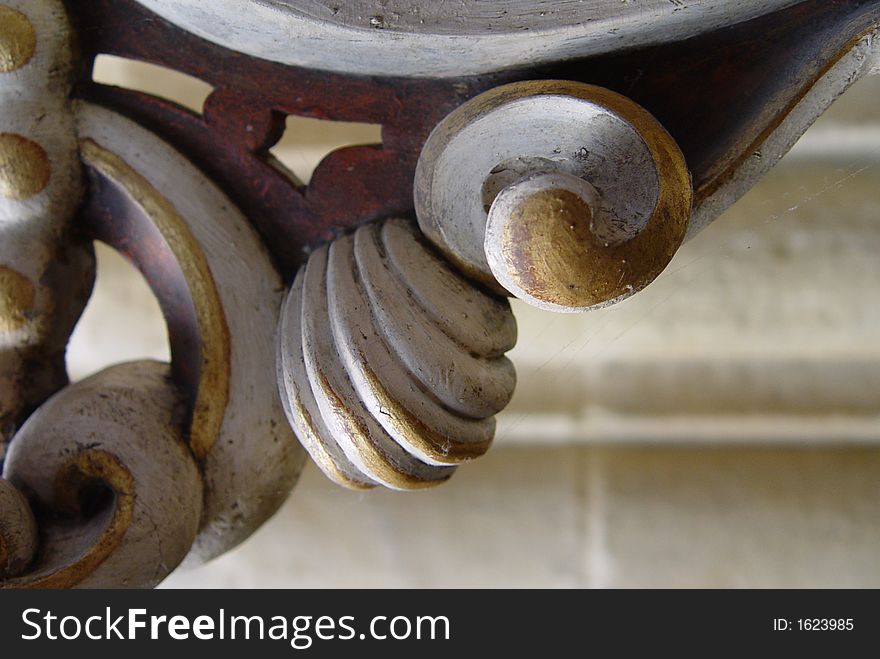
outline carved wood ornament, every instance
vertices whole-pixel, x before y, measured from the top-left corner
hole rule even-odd
[[[495,434],[494,416],[510,401],[517,378],[507,353],[517,340],[508,295],[553,311],[583,311],[619,301],[652,283],[683,243],[750,188],[848,85],[876,68],[878,0],[699,2],[646,1],[634,6],[611,0],[462,2],[448,15],[439,3],[295,0],[0,0],[0,584],[12,587],[144,587],[156,585],[181,563],[199,564],[235,547],[274,513],[294,486],[308,454],[330,479],[348,488],[419,489],[447,481],[457,467],[486,453]],[[69,385],[64,364],[66,342],[92,290],[95,239],[117,248],[142,271],[165,312],[172,362],[121,364]],[[306,188],[275,166],[269,154],[289,114],[382,124],[383,145],[344,148],[327,156]],[[98,54],[113,54],[177,69],[214,86],[201,116],[155,97],[91,82],[91,67]]]

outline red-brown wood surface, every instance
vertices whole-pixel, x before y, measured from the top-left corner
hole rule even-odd
[[[77,94],[115,109],[136,120],[180,149],[228,193],[257,227],[288,280],[311,248],[364,221],[412,211],[412,181],[418,154],[429,132],[448,112],[475,94],[503,82],[536,78],[565,78],[603,85],[632,97],[657,116],[681,145],[699,191],[707,195],[779,116],[767,114],[770,101],[790,106],[861,35],[880,21],[880,0],[810,0],[783,11],[681,42],[550,66],[477,77],[443,80],[360,77],[283,66],[232,52],[184,32],[129,0],[71,0],[69,7],[78,29],[87,62]],[[382,124],[383,145],[345,148],[330,154],[317,168],[308,187],[301,190],[267,158],[268,149],[280,138],[288,113],[331,120]],[[214,86],[202,117],[161,99],[91,83],[89,62],[102,52],[167,66],[201,79]]]
[[[486,80],[442,81],[360,78],[282,66],[229,51],[183,32],[129,0],[91,0],[72,6],[88,55],[113,54],[167,66],[204,80],[215,87],[201,117],[168,102],[129,91],[91,86],[85,78],[78,94],[122,111],[177,146],[231,196],[258,228],[288,277],[302,260],[306,250],[359,223],[391,214],[411,212],[412,204],[412,178],[420,148],[433,126],[457,105],[493,83]],[[290,179],[270,164],[265,155],[281,136],[288,113],[329,120],[382,124],[382,146],[344,148],[328,156],[314,173],[308,189],[299,190]]]

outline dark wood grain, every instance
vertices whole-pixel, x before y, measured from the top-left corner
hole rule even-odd
[[[160,306],[167,325],[173,377],[186,396],[190,413],[197,393],[201,368],[201,340],[195,302],[180,265],[172,247],[152,220],[126,191],[94,169],[87,168],[90,190],[90,195],[80,214],[80,227],[91,236],[113,247],[139,270],[150,287]]]
[[[88,70],[84,72],[78,95],[122,111],[173,144],[220,185],[257,226],[288,278],[311,248],[362,222],[412,210],[412,178],[420,149],[432,127],[461,102],[493,84],[486,79],[437,81],[351,77],[282,66],[229,51],[177,29],[130,0],[91,0],[71,5],[89,61],[102,52],[167,66],[204,80],[215,87],[202,118],[174,104],[134,92],[91,84]],[[307,189],[302,190],[269,163],[266,154],[282,134],[284,118],[289,114],[332,120],[382,124],[382,146],[347,148],[329,155],[318,167]]]
[[[469,78],[434,80],[349,76],[280,65],[232,52],[182,31],[130,0],[70,1],[86,61],[77,95],[123,112],[174,145],[222,187],[259,230],[288,280],[310,249],[359,224],[385,216],[412,212],[412,181],[419,152],[430,131],[450,110],[482,91],[508,81],[539,78],[563,78],[599,84],[630,96],[658,117],[681,146],[694,178],[698,198],[710,194],[809,88],[862,35],[880,22],[880,0],[811,0],[767,16],[680,42],[544,67]],[[377,123],[383,126],[383,145],[340,149],[323,160],[305,190],[269,163],[268,151],[282,135],[285,116],[291,114],[331,120]],[[101,52],[171,67],[214,85],[202,117],[171,103],[131,91],[92,84],[89,64]]]

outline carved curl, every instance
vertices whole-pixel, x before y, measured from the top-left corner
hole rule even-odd
[[[202,482],[196,462],[182,436],[183,403],[176,386],[171,382],[167,365],[151,362],[135,362],[115,366],[62,390],[30,417],[11,444],[2,475],[39,503],[42,540],[39,555],[27,573],[3,585],[14,587],[153,587],[163,580],[186,556],[198,530],[202,499]]]

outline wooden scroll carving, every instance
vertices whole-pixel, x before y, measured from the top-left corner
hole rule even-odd
[[[480,291],[421,243],[409,221],[390,220],[380,225],[366,225],[314,253],[295,281],[284,310],[279,335],[279,377],[289,419],[320,468],[336,482],[356,489],[381,484],[394,489],[416,489],[447,480],[456,466],[480,456],[488,449],[496,429],[493,416],[509,402],[515,385],[514,365],[502,355],[515,344],[516,325],[506,300]]]
[[[10,37],[7,60],[30,75],[9,83],[10,106],[16,109],[3,146],[3,259],[18,259],[3,268],[4,310],[4,343],[3,409],[6,426],[14,429],[22,417],[65,383],[63,360],[65,342],[91,287],[93,263],[89,244],[71,239],[69,226],[87,175],[90,192],[82,230],[117,247],[140,267],[160,301],[168,323],[173,359],[169,366],[146,364],[122,365],[65,388],[40,407],[12,437],[3,467],[4,519],[28,519],[29,511],[8,490],[13,485],[28,496],[38,514],[40,533],[36,551],[15,524],[1,525],[5,573],[11,586],[149,586],[157,584],[186,557],[193,563],[213,558],[241,542],[277,509],[297,480],[305,455],[284,419],[275,379],[275,333],[283,283],[251,226],[228,199],[181,155],[139,126],[108,110],[67,99],[73,63],[68,26],[61,3],[43,1],[6,9],[20,32],[32,25],[37,46],[44,34],[46,46],[30,49],[26,37]],[[42,385],[31,399],[22,383]]]
[[[419,489],[446,482],[458,467],[485,454],[495,437],[495,416],[509,402],[517,378],[506,355],[517,339],[508,295],[553,311],[581,311],[616,302],[650,284],[672,259],[678,246],[738,198],[785,153],[816,117],[858,77],[876,70],[880,0],[699,2],[525,1],[460,2],[453,8],[417,1],[223,0],[0,0],[0,587],[144,587],[156,585],[181,563],[197,564],[235,547],[273,514],[292,490],[308,453],[330,479],[349,488]],[[63,361],[66,342],[92,290],[94,239],[115,247],[141,270],[163,308],[171,347],[172,363],[138,362],[118,365],[69,385]],[[383,144],[347,148],[328,155],[304,187],[275,166],[267,151],[280,139],[287,114],[383,125]],[[213,86],[202,115],[141,93],[94,84],[89,70],[99,54],[112,54],[177,69]]]

